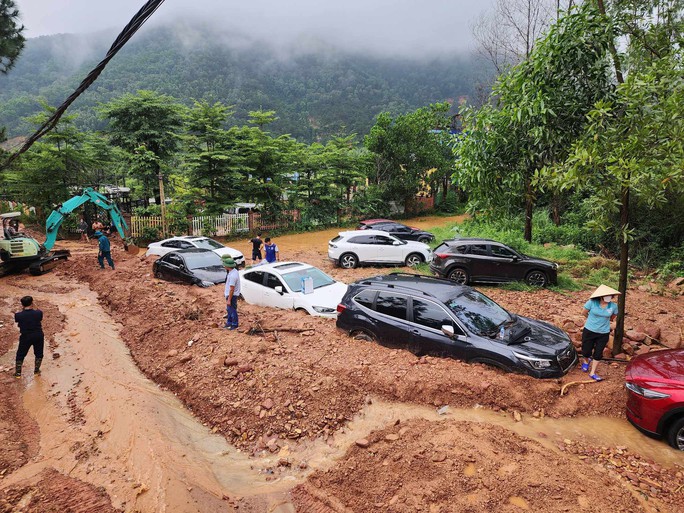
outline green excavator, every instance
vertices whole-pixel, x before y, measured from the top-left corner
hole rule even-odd
[[[115,203],[111,202],[104,196],[91,188],[86,188],[81,195],[73,197],[58,206],[48,217],[46,223],[46,241],[42,244],[30,237],[11,228],[10,224],[21,215],[18,211],[0,215],[3,230],[0,234],[0,276],[11,273],[20,272],[28,268],[29,272],[33,275],[43,274],[68,258],[71,253],[67,250],[53,250],[59,228],[65,218],[77,208],[86,203],[91,202],[108,212],[113,224],[124,243],[125,249],[130,252],[137,252],[135,246],[127,244],[126,232],[128,227],[119,209]]]

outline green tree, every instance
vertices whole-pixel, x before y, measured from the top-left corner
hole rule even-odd
[[[157,204],[161,203],[158,181],[163,175],[178,149],[180,141],[179,133],[183,125],[184,107],[176,102],[174,98],[151,91],[140,90],[137,94],[126,94],[100,107],[99,114],[110,122],[107,131],[113,144],[117,145],[127,151],[133,163],[132,173],[143,182],[145,191],[153,191]]]
[[[565,159],[569,146],[582,132],[586,123],[586,115],[596,102],[610,95],[612,90],[606,57],[614,32],[592,3],[586,3],[560,19],[549,31],[546,37],[535,46],[529,57],[498,79],[489,104],[475,110],[466,106],[462,109],[465,137],[455,148],[457,159],[457,171],[453,178],[469,193],[472,209],[524,211],[525,218],[524,239],[532,241],[532,212],[544,185],[537,179],[541,170]]]
[[[618,87],[614,97],[597,103],[588,116],[589,123],[582,137],[577,140],[565,164],[549,171],[558,186],[565,188],[575,187],[590,191],[594,226],[604,230],[613,223],[614,216],[619,215],[618,239],[620,247],[620,312],[615,333],[614,353],[620,352],[622,346],[628,275],[629,245],[636,231],[630,218],[631,205],[635,203],[654,208],[667,202],[668,195],[684,194],[684,78],[682,74],[681,47],[684,24],[684,3],[680,0],[627,0],[615,2],[607,12],[602,0],[597,0],[598,6],[604,16],[604,23],[618,25],[618,36],[630,42],[623,53],[618,53],[615,43],[611,49]],[[682,216],[682,212],[670,212],[673,219]]]
[[[399,201],[407,208],[417,193],[429,182],[429,170],[434,169],[449,169],[452,164],[452,158],[445,150],[449,137],[447,130],[451,122],[447,114],[450,107],[446,102],[429,106],[394,118],[388,113],[381,113],[369,134],[365,138],[365,146],[374,155],[375,165],[370,177],[372,183],[384,186],[386,199]]]
[[[19,23],[19,12],[15,4],[14,0],[0,0],[0,73],[5,74],[11,69],[22,50],[25,43],[25,39],[22,33],[25,27]]]

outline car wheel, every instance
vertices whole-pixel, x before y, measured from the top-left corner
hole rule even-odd
[[[412,253],[407,256],[405,262],[406,266],[411,267],[415,267],[423,262],[423,259],[421,255],[417,253]]]
[[[672,447],[681,451],[684,451],[684,417],[680,417],[673,422],[668,431],[667,441]]]
[[[340,267],[347,269],[351,269],[357,267],[358,263],[358,259],[355,254],[349,253],[345,253],[340,257],[339,262]]]
[[[419,237],[418,242],[424,243],[427,244],[432,240],[428,237],[423,236],[425,237]]]
[[[541,271],[536,270],[528,273],[526,277],[526,283],[531,286],[540,287],[544,287],[548,283],[548,279],[545,273]]]
[[[486,358],[476,358],[469,361],[468,363],[479,363],[490,366],[496,368],[505,372],[511,372],[511,369],[507,366],[497,361]]]
[[[162,275],[159,269],[155,269],[153,272],[155,278],[160,279],[162,278]]]
[[[455,268],[450,270],[447,276],[448,279],[460,285],[466,285],[469,281],[469,275],[467,271],[462,268]]]
[[[356,340],[361,340],[369,342],[377,342],[377,337],[372,333],[365,330],[356,330],[351,332],[351,336]]]

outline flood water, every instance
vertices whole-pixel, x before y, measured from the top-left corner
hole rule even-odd
[[[326,442],[319,440],[283,448],[281,453],[260,458],[250,458],[230,445],[191,415],[172,393],[161,390],[138,370],[120,336],[121,327],[98,305],[97,296],[85,286],[69,283],[71,291],[66,293],[30,292],[37,300],[55,304],[66,317],[65,328],[56,338],[60,358],[53,360],[47,350],[43,375],[23,377],[25,407],[38,423],[41,437],[39,455],[28,464],[3,480],[6,486],[35,475],[47,467],[106,489],[114,505],[127,511],[197,513],[229,510],[224,496],[245,498],[258,511],[282,513],[295,511],[287,499],[287,492],[314,470],[329,468],[358,439],[399,420],[422,418],[437,422],[446,418],[500,425],[555,450],[557,442],[566,438],[586,440],[599,446],[622,446],[665,465],[681,462],[681,454],[661,442],[644,437],[625,420],[599,417],[566,419],[539,419],[524,416],[522,422],[515,422],[510,415],[478,408],[442,410],[442,416],[433,408],[375,400],[333,438]],[[262,470],[275,466],[281,456],[307,462],[307,470],[292,469],[277,478]],[[47,275],[31,279],[36,289],[57,281]],[[11,350],[0,362],[9,367],[15,353]],[[9,286],[11,295],[25,295],[28,290]]]

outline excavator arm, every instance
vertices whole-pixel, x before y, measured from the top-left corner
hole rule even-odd
[[[92,202],[99,207],[109,212],[112,221],[122,239],[126,241],[126,233],[128,227],[119,209],[115,203],[111,202],[104,196],[91,188],[85,188],[81,196],[74,196],[60,205],[52,211],[46,222],[46,240],[44,244],[45,249],[50,251],[54,246],[59,228],[63,222],[64,218],[80,206],[88,202]]]

